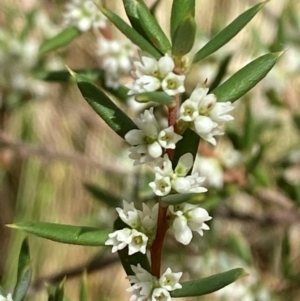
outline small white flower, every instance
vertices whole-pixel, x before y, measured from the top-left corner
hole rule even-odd
[[[132,293],[130,300],[135,301],[161,301],[163,300],[168,301],[172,300],[169,292],[178,289],[182,287],[179,282],[182,272],[177,273],[173,273],[169,267],[164,274],[158,279],[152,275],[138,264],[138,266],[131,266],[134,275],[127,276],[132,286],[127,289],[127,291]]]
[[[216,140],[214,136],[224,134],[220,127],[223,123],[235,119],[230,115],[226,114],[234,109],[233,105],[229,102],[217,102],[216,96],[213,94],[208,94],[208,88],[197,87],[192,93],[189,98],[182,104],[179,110],[180,115],[179,119],[189,123],[191,128],[202,138],[212,144],[216,146]]]
[[[166,94],[171,95],[175,95],[179,93],[182,93],[186,90],[185,89],[184,85],[185,75],[178,75],[172,72],[170,72],[163,80],[161,84],[163,90]]]
[[[106,23],[107,18],[101,13],[93,1],[89,0],[72,0],[71,2],[67,3],[66,8],[66,12],[64,15],[64,21],[66,25],[71,26],[77,26],[80,31],[87,31],[93,27],[96,28],[105,28],[107,24]]]
[[[158,196],[164,196],[170,193],[172,187],[171,185],[171,181],[169,177],[165,177],[158,173],[155,174],[155,179],[153,182],[149,183],[149,185],[152,189],[154,193]]]
[[[174,130],[173,126],[172,126],[160,131],[158,135],[158,139],[159,143],[163,148],[168,149],[175,149],[175,145],[178,141],[182,139],[182,136],[179,135],[174,132]]]
[[[138,252],[146,253],[146,248],[148,240],[148,238],[145,234],[138,231],[134,229],[124,228],[123,229],[115,231],[115,232],[109,234],[109,238],[105,243],[105,245],[111,245],[113,246],[112,251],[113,253],[125,248],[127,245],[128,247],[128,254],[131,255]]]
[[[152,293],[152,297],[151,301],[172,301],[170,294],[167,289],[159,287],[160,288],[155,288]]]
[[[174,95],[185,91],[184,85],[185,75],[178,75],[173,72],[175,65],[173,60],[170,56],[166,55],[157,60],[149,57],[143,56],[141,57],[141,61],[135,61],[134,64],[135,70],[131,72],[135,80],[134,82],[126,84],[129,89],[128,95],[131,95],[146,92],[153,92],[161,89],[165,92],[170,95]]]
[[[188,153],[181,156],[174,172],[172,168],[172,163],[169,159],[167,153],[164,157],[164,159],[160,166],[155,166],[154,169],[155,173],[155,177],[154,181],[149,184],[155,194],[159,196],[164,196],[170,193],[172,189],[179,193],[200,193],[205,192],[208,190],[200,185],[205,179],[204,177],[199,177],[197,172],[191,175],[187,175],[192,167],[193,163],[193,157],[191,153]]]
[[[209,230],[209,226],[204,223],[207,221],[212,220],[208,213],[205,209],[191,204],[185,203],[179,205],[169,206],[169,216],[171,220],[171,228],[173,229],[176,240],[181,243],[185,245],[189,244],[192,238],[192,231],[197,231],[202,237],[203,233],[203,230]]]
[[[10,293],[6,296],[8,297],[5,297],[1,295],[0,296],[0,301],[13,301],[11,293]]]
[[[130,226],[130,227],[135,229],[135,228],[139,227],[140,223],[140,216],[138,210],[134,207],[134,203],[127,203],[124,199],[123,201],[123,209],[121,208],[116,208],[116,212],[117,211],[119,216],[123,222]]]
[[[123,76],[129,75],[132,68],[131,58],[134,54],[134,46],[128,41],[108,40],[104,38],[100,38],[97,43],[97,53],[100,59],[101,66],[105,72],[105,80],[106,86],[114,89],[118,88],[120,78]]]
[[[203,157],[197,156],[195,163],[195,165],[194,170],[198,170],[201,174],[201,175],[205,177],[205,181],[204,184],[205,184],[212,187],[218,188],[222,188],[223,186],[223,176],[224,172],[220,162],[217,158],[211,157]]]
[[[175,131],[172,126],[161,130],[155,117],[153,113],[153,107],[149,110],[145,110],[143,114],[140,115],[140,119],[134,119],[135,122],[139,129],[134,129],[128,132],[125,136],[125,140],[134,147],[130,149],[130,153],[129,157],[135,160],[133,165],[141,164],[147,162],[153,161],[161,156],[163,152],[163,148],[166,149],[174,149],[176,143],[183,137],[173,132]]]
[[[172,271],[169,267],[161,277],[160,276],[159,282],[160,286],[168,290],[169,291],[171,291],[182,288],[181,284],[179,282],[180,277],[181,279],[182,273],[183,272],[173,273]]]

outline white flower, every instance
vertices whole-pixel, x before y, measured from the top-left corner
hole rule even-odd
[[[124,200],[123,201],[123,209],[121,208],[116,208],[116,212],[117,211],[119,216],[123,222],[130,226],[132,228],[136,229],[140,224],[140,216],[138,211],[134,206],[134,202],[128,203]]]
[[[170,294],[167,289],[163,288],[155,288],[152,293],[152,297],[151,301],[172,301]]]
[[[6,296],[8,297],[5,297],[1,295],[0,296],[0,301],[13,301],[11,293],[10,293]]]
[[[191,231],[197,231],[202,237],[203,233],[203,230],[209,230],[209,226],[204,223],[210,220],[211,218],[206,210],[196,205],[188,204],[189,203],[184,203],[179,205],[169,206],[169,216],[171,220],[171,228],[173,229],[176,240],[181,243],[185,245],[189,244],[193,236]]]
[[[115,231],[115,232],[109,234],[109,238],[105,243],[105,245],[111,245],[113,246],[112,251],[113,253],[120,250],[126,248],[124,247],[128,246],[128,254],[131,255],[135,253],[140,252],[145,254],[146,252],[146,248],[148,240],[148,238],[145,234],[138,231],[134,229],[124,228],[123,229]]]
[[[182,287],[180,283],[179,282],[180,277],[181,279],[182,273],[183,272],[173,273],[172,272],[172,271],[169,267],[161,277],[160,276],[159,282],[160,286],[168,290],[168,291],[172,291],[178,289],[179,289]]]
[[[148,236],[153,235],[156,229],[157,218],[158,212],[158,203],[154,205],[151,210],[144,202],[142,206],[142,210],[139,210],[134,207],[134,203],[128,203],[123,199],[123,208],[115,208],[121,220],[132,228],[144,233]]]
[[[170,72],[163,80],[161,84],[163,91],[169,95],[176,95],[176,94],[185,92],[184,82],[185,78],[185,75],[178,75],[172,72]]]
[[[217,188],[222,188],[223,186],[223,173],[224,175],[223,169],[220,162],[217,158],[211,157],[203,157],[197,156],[195,163],[195,165],[194,170],[198,170],[200,174],[206,178],[204,184],[206,184],[209,186]]]
[[[172,168],[172,163],[169,159],[167,153],[164,157],[162,164],[154,167],[155,174],[155,178],[153,182],[149,183],[149,185],[157,196],[164,196],[170,193],[172,189],[179,193],[199,193],[206,192],[207,189],[199,185],[206,179],[198,176],[198,173],[194,173],[191,175],[187,175],[192,167],[193,163],[193,157],[191,153],[188,153],[181,156],[174,172]]]
[[[66,12],[64,15],[64,21],[67,26],[77,26],[80,31],[87,31],[93,27],[96,28],[106,28],[106,18],[99,10],[93,1],[89,0],[72,0],[71,2],[67,3],[66,8]]]
[[[119,79],[123,76],[129,75],[132,68],[131,58],[134,54],[134,46],[128,41],[108,40],[104,38],[100,38],[97,43],[97,53],[100,58],[100,63],[105,72],[105,82],[106,86],[114,89],[118,88],[119,84]]]
[[[174,149],[176,144],[182,137],[174,132],[173,126],[161,130],[155,117],[153,113],[153,107],[149,110],[145,110],[143,114],[140,115],[140,119],[134,119],[135,122],[139,129],[134,129],[128,132],[125,136],[125,140],[134,147],[129,149],[130,153],[129,157],[135,160],[133,165],[141,164],[147,162],[153,161],[161,156],[163,152],[163,148],[166,149]]]
[[[170,56],[166,55],[157,60],[149,57],[143,56],[141,57],[141,61],[134,61],[135,70],[131,72],[135,80],[134,82],[126,84],[129,89],[128,95],[131,95],[146,92],[151,92],[156,91],[161,89],[169,95],[174,95],[185,91],[184,85],[185,75],[178,75],[173,72],[175,65],[173,60]]]
[[[133,276],[127,276],[127,277],[132,285],[131,287],[127,288],[127,291],[132,293],[132,298],[131,296],[130,301],[138,300],[139,301],[146,300],[150,300],[153,288],[154,285],[156,281],[156,277],[152,276],[149,272],[142,268],[140,264],[136,267],[132,265],[131,268],[135,275]]]
[[[127,291],[132,293],[130,300],[133,301],[161,301],[163,300],[168,301],[172,300],[169,292],[178,289],[182,287],[179,282],[182,272],[177,273],[173,273],[169,267],[164,274],[158,279],[152,275],[138,264],[138,266],[131,266],[134,276],[127,276],[132,286],[127,289]]]
[[[200,137],[214,145],[216,145],[216,139],[213,137],[216,135],[222,135],[223,131],[219,128],[224,122],[229,121],[235,119],[230,115],[226,114],[234,108],[231,102],[218,102],[214,94],[208,94],[208,88],[197,87],[192,93],[189,99],[186,100],[181,106],[179,110],[180,115],[179,119],[180,119],[186,122],[189,122],[191,127]]]
[[[155,179],[153,182],[149,183],[149,185],[152,189],[154,193],[158,196],[164,196],[170,193],[172,187],[170,177],[165,177],[158,173],[155,174]]]

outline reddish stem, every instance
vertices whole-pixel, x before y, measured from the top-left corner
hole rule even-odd
[[[161,204],[159,204],[159,208],[157,224],[157,228],[156,235],[155,239],[151,248],[151,273],[158,278],[160,278],[161,261],[162,249],[165,236],[168,228],[167,217],[167,213],[168,207]],[[177,116],[177,106],[179,102],[179,93],[175,97],[175,105],[169,108],[168,122],[169,126],[174,126],[174,130],[176,131],[175,127]],[[172,160],[174,155],[174,149],[168,149],[167,152],[170,160]]]

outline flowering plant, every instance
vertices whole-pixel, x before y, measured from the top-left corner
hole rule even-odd
[[[123,208],[117,206],[118,217],[115,222],[113,230],[35,222],[30,223],[22,222],[11,226],[45,238],[71,244],[101,246],[112,246],[112,253],[117,252],[131,285],[128,291],[132,293],[130,300],[169,300],[173,297],[201,296],[218,290],[244,276],[246,272],[240,267],[205,278],[181,281],[182,271],[173,272],[169,266],[161,275],[162,252],[166,234],[170,229],[178,243],[188,245],[192,240],[194,231],[203,237],[205,230],[209,230],[209,222],[212,218],[206,209],[198,203],[192,203],[192,195],[204,194],[208,189],[202,185],[205,180],[200,171],[193,170],[200,139],[214,145],[218,144],[215,136],[224,134],[224,125],[234,119],[231,114],[234,107],[233,103],[257,84],[272,69],[281,53],[268,53],[254,60],[222,83],[211,89],[207,82],[199,82],[190,94],[186,89],[186,77],[193,66],[212,54],[232,39],[264,6],[265,2],[257,4],[245,12],[217,34],[192,57],[188,56],[194,44],[196,31],[195,11],[196,0],[174,0],[172,6],[170,28],[171,39],[168,39],[150,9],[142,0],[123,0],[125,10],[132,26],[102,5],[98,4],[99,11],[95,12],[96,7],[93,1],[75,1],[67,7],[66,22],[70,27],[57,36],[47,41],[41,46],[40,51],[44,53],[66,44],[86,30],[97,28],[102,34],[99,51],[105,71],[96,74],[103,81],[100,89],[86,75],[69,70],[84,98],[111,129],[129,144],[129,157],[134,165],[144,165],[152,169],[152,181],[148,183],[153,192],[150,205],[135,200],[123,201]],[[113,42],[106,25],[109,19],[139,50],[139,58],[131,64],[124,54],[122,47],[133,53],[131,46],[121,46]],[[131,119],[105,92],[109,92],[121,100],[133,96],[137,102],[145,103],[150,106],[140,114],[140,118]],[[132,81],[122,86],[121,77],[131,69]]]

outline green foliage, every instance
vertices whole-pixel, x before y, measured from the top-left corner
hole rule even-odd
[[[20,253],[19,257],[18,266],[17,281],[13,294],[13,300],[16,301],[20,301],[24,300],[31,280],[32,272],[30,265],[30,255],[28,243],[27,239],[25,239],[22,244]]]
[[[172,39],[172,54],[175,56],[182,56],[188,53],[192,48],[194,44],[195,37],[196,31],[196,26],[194,18],[191,16],[187,16],[177,27],[177,28]]]
[[[179,25],[183,23],[186,18],[193,17],[195,16],[195,4],[196,6],[195,0],[173,0],[172,6],[171,17],[171,21],[170,25],[171,35],[172,41],[173,41],[175,33]]]
[[[250,20],[262,9],[267,2],[263,2],[254,6],[242,14],[238,17],[231,23],[221,31],[196,53],[193,59],[193,63],[197,63],[216,51],[228,42],[245,27]]]
[[[105,190],[100,187],[99,186],[88,183],[85,183],[84,186],[85,188],[95,199],[104,203],[110,207],[115,208],[121,205],[122,203],[122,198],[114,195],[110,192]]]
[[[63,279],[59,284],[58,286],[54,287],[50,287],[49,290],[49,294],[48,301],[66,301],[64,295],[64,289],[65,279]]]
[[[140,93],[135,96],[135,100],[142,103],[147,102],[154,102],[163,105],[170,105],[174,103],[174,97],[169,95],[164,92],[146,92],[144,93]]]
[[[135,124],[122,110],[117,107],[109,97],[96,86],[84,77],[73,73],[73,75],[76,80],[79,89],[81,93],[84,98],[96,112],[108,125],[111,129],[117,133],[120,137],[124,138],[127,132],[131,130],[136,128]]]
[[[160,52],[164,54],[168,52],[171,48],[171,45],[168,39],[161,28],[156,19],[143,1],[144,0],[136,0],[136,6],[139,19],[141,25],[152,45],[156,47]]]
[[[282,52],[278,53],[269,53],[262,56],[256,59],[248,64],[237,72],[222,84],[212,91],[216,96],[218,101],[222,102],[229,101],[234,102],[245,94],[250,90],[260,81],[265,77],[275,64],[280,56],[282,55]]]
[[[101,11],[117,28],[135,44],[139,47],[144,51],[148,53],[157,59],[161,57],[163,55],[154,47],[141,35],[133,28],[131,27],[117,15],[110,11],[102,7],[100,7]]]
[[[180,157],[186,153],[191,153],[195,159],[195,157],[198,149],[200,138],[195,132],[188,128],[185,132],[184,131],[183,137],[176,145],[176,149],[174,155],[173,161],[172,162],[173,168],[175,168],[177,164]]]
[[[237,268],[232,270],[197,280],[193,280],[181,283],[182,287],[181,289],[171,292],[171,296],[176,298],[179,297],[187,297],[200,296],[211,293],[220,289],[247,275],[244,270],[240,268]]]
[[[39,50],[40,54],[44,54],[50,51],[57,50],[62,47],[66,46],[81,34],[81,33],[78,28],[74,27],[70,27],[65,29],[57,35],[47,40],[42,43]]]
[[[80,296],[79,301],[88,301],[88,293],[87,278],[87,274],[85,271],[82,277],[80,289]]]
[[[187,193],[185,194],[170,194],[161,198],[161,202],[167,205],[171,205],[180,204],[185,202],[188,203],[193,203],[193,200],[198,199],[200,194],[200,196],[202,196],[201,194],[191,193]]]
[[[100,229],[92,227],[77,226],[52,223],[38,222],[22,222],[10,225],[9,227],[25,231],[36,236],[63,243],[78,245],[93,246],[103,246],[108,238],[108,234],[112,231],[105,229]]]

